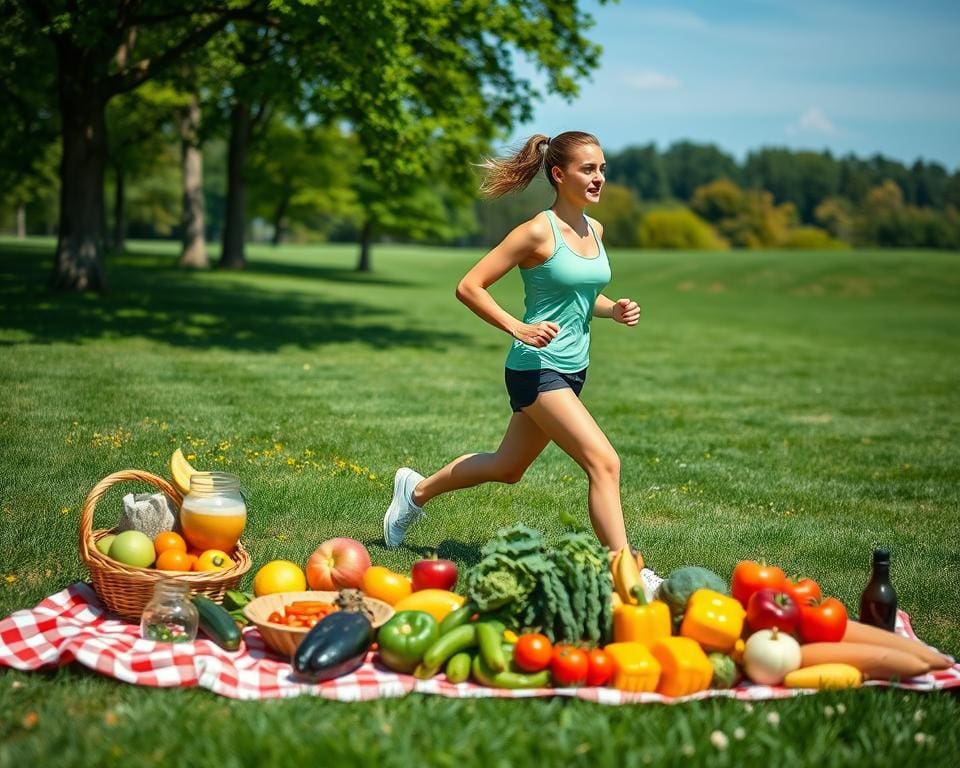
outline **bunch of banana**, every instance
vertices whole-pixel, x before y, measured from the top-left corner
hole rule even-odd
[[[640,573],[645,564],[642,555],[638,552],[634,555],[629,546],[627,546],[615,553],[610,567],[616,595],[623,604],[641,604],[647,601]]]

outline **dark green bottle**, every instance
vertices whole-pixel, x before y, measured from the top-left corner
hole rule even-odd
[[[890,581],[889,569],[890,563],[890,551],[883,549],[875,549],[873,555],[873,566],[871,578],[862,594],[860,604],[860,622],[892,631],[894,630],[897,612],[897,599],[895,591]]]

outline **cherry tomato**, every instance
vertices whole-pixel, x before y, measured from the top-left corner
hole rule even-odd
[[[767,588],[782,590],[786,579],[783,570],[777,567],[751,561],[741,561],[735,568],[732,575],[731,594],[737,600],[746,608],[751,595],[760,589]]]
[[[587,653],[572,645],[561,644],[554,647],[551,660],[550,667],[553,680],[556,684],[563,687],[581,685],[586,682],[589,669],[589,659]]]
[[[588,655],[588,672],[586,682],[587,686],[604,686],[610,681],[616,670],[616,666],[614,660],[608,653],[601,649],[592,649]]]
[[[848,619],[846,608],[840,601],[833,597],[829,597],[820,601],[814,601],[800,606],[800,617],[799,630],[801,638],[804,643],[822,642],[837,642],[843,639]]]
[[[520,636],[517,640],[514,650],[514,662],[519,669],[526,672],[538,672],[550,666],[553,648],[549,639],[541,633],[529,633]]]
[[[783,590],[792,596],[798,606],[806,605],[811,599],[816,600],[821,600],[822,596],[820,588],[815,580],[808,578],[804,578],[794,582],[789,579],[785,580]]]

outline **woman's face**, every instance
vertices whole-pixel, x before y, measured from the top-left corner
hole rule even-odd
[[[585,144],[576,148],[570,161],[565,168],[553,167],[553,174],[558,191],[573,202],[584,204],[598,203],[600,197],[600,193],[605,180],[606,165],[602,149],[594,144]]]

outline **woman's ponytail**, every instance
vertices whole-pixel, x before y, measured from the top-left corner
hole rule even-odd
[[[568,131],[556,135],[551,139],[542,134],[537,134],[529,138],[519,150],[508,158],[488,158],[481,166],[487,172],[480,188],[481,194],[489,198],[496,198],[512,192],[517,192],[527,187],[542,168],[549,183],[555,187],[557,183],[552,175],[552,168],[556,166],[564,168],[575,158],[575,149],[585,145],[600,145],[599,140],[592,134],[580,131]]]
[[[496,198],[506,194],[520,191],[527,187],[544,165],[544,157],[551,139],[543,134],[536,134],[528,139],[512,156],[504,158],[489,158],[480,165],[486,170],[485,177],[480,187],[481,194],[488,198]]]

